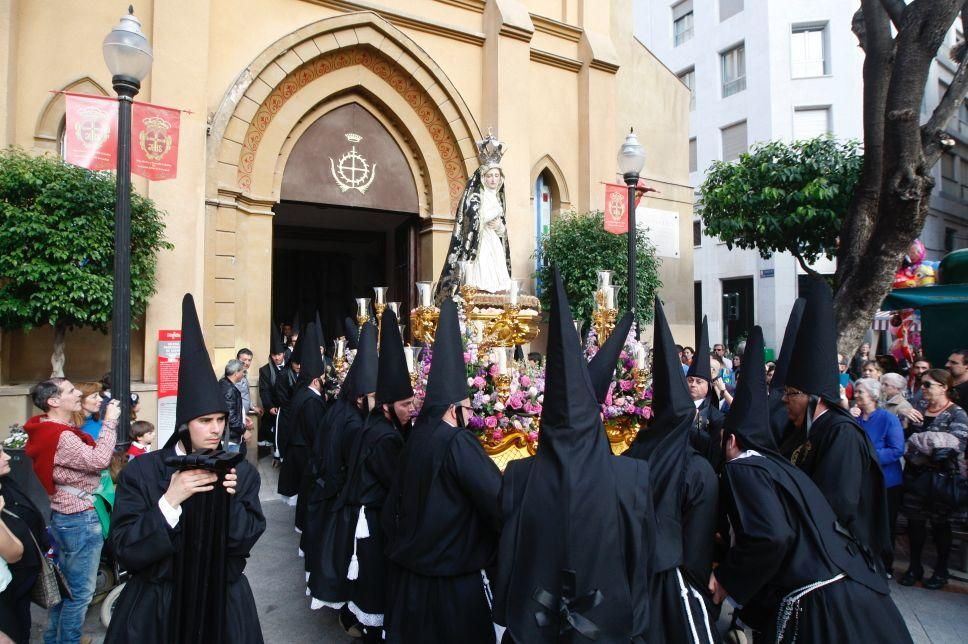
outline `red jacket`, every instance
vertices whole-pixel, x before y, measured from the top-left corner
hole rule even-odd
[[[38,415],[31,418],[25,423],[24,428],[29,438],[25,446],[25,454],[31,458],[35,473],[49,494],[53,495],[55,491],[53,479],[53,469],[55,455],[61,434],[66,431],[72,432],[86,444],[95,447],[95,440],[87,434],[70,425],[50,420],[44,415]]]

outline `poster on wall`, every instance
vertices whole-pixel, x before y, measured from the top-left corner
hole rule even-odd
[[[649,238],[655,247],[657,256],[662,257],[680,259],[679,215],[677,212],[653,208],[638,207],[636,211],[636,225],[646,229]]]
[[[159,330],[158,335],[157,368],[158,401],[157,408],[157,435],[155,449],[165,444],[175,431],[175,424],[178,388],[178,374],[180,359],[181,330]]]

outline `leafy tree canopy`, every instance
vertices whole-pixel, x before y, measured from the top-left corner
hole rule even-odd
[[[614,270],[613,283],[619,285],[617,305],[620,310],[626,309],[628,274],[628,234],[617,235],[605,231],[603,211],[583,213],[565,213],[551,224],[549,230],[540,240],[539,247],[542,264],[535,274],[542,285],[553,284],[553,267],[558,266],[575,319],[590,321],[594,307],[594,295],[597,285],[597,270]],[[653,309],[652,302],[661,284],[659,277],[659,262],[654,248],[645,231],[640,228],[637,232],[636,308],[640,323],[651,320]],[[541,295],[542,304],[546,309],[550,308],[551,290],[545,287]]]
[[[115,175],[108,172],[92,172],[66,163],[52,156],[32,156],[19,149],[11,148],[0,153],[0,319],[0,327],[7,329],[30,328],[47,324],[56,327],[89,327],[105,331],[112,316],[114,240]],[[132,251],[131,261],[132,317],[136,319],[144,313],[149,298],[155,291],[156,252],[173,246],[164,239],[163,214],[146,198],[132,193],[131,210]]]
[[[828,137],[819,137],[814,139],[789,143],[776,141],[758,145],[734,162],[714,162],[701,187],[701,216],[707,234],[720,238],[731,249],[735,246],[746,249],[756,248],[765,259],[775,252],[789,251],[808,272],[814,272],[807,266],[822,256],[832,257],[836,251],[837,239],[862,169],[863,157],[857,141],[840,142]]]

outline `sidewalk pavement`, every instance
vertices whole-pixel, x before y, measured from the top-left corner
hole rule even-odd
[[[267,521],[267,530],[254,548],[245,572],[253,591],[266,644],[290,644],[294,642],[318,642],[324,644],[347,644],[353,641],[338,624],[335,611],[328,609],[311,611],[305,592],[303,559],[298,556],[298,534],[293,530],[294,507],[288,506],[276,493],[278,470],[271,468],[271,459],[263,458],[258,465],[263,483],[260,498]],[[968,627],[968,584],[952,584],[955,588],[951,592],[926,590],[919,587],[902,587],[891,581],[892,596],[905,620],[916,644],[963,644]],[[100,604],[89,609],[84,633],[91,635],[93,644],[102,643],[105,632],[99,621]],[[34,623],[31,642],[41,642],[46,619],[45,612],[33,606]]]

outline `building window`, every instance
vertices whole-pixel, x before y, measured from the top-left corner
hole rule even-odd
[[[968,160],[959,157],[959,170],[958,177],[960,181],[960,190],[952,194],[959,194],[962,200],[968,201]]]
[[[719,18],[721,22],[727,19],[743,10],[744,6],[743,0],[719,0]]]
[[[728,162],[739,158],[742,153],[746,152],[748,148],[747,135],[747,122],[744,121],[721,129],[722,145],[722,160]]]
[[[674,46],[678,46],[690,40],[693,36],[693,4],[692,0],[685,0],[672,7]]]
[[[695,70],[693,67],[678,74],[678,78],[689,88],[690,94],[690,100],[689,107],[690,111],[695,111]]]
[[[745,62],[745,45],[741,44],[721,54],[722,95],[724,98],[737,93],[746,89]]]
[[[963,135],[968,135],[968,101],[962,101],[958,111],[958,132]]]
[[[813,107],[809,108],[795,108],[793,124],[793,140],[806,140],[815,138],[830,133],[830,110],[828,107],[816,108]]]
[[[689,172],[692,173],[698,171],[697,154],[697,139],[694,137],[689,140]]]
[[[693,220],[693,247],[700,247],[702,244],[702,237],[701,220]]]
[[[955,236],[956,230],[952,228],[945,227],[944,232],[944,251],[946,254],[955,251]]]
[[[942,187],[942,192],[950,196],[956,197],[960,196],[960,191],[958,182],[956,176],[956,158],[954,154],[946,152],[942,154],[941,163]]]
[[[791,41],[791,52],[792,74],[793,78],[802,78],[828,75],[830,71],[829,59],[827,54],[828,44],[828,38],[827,25],[793,26]]]

